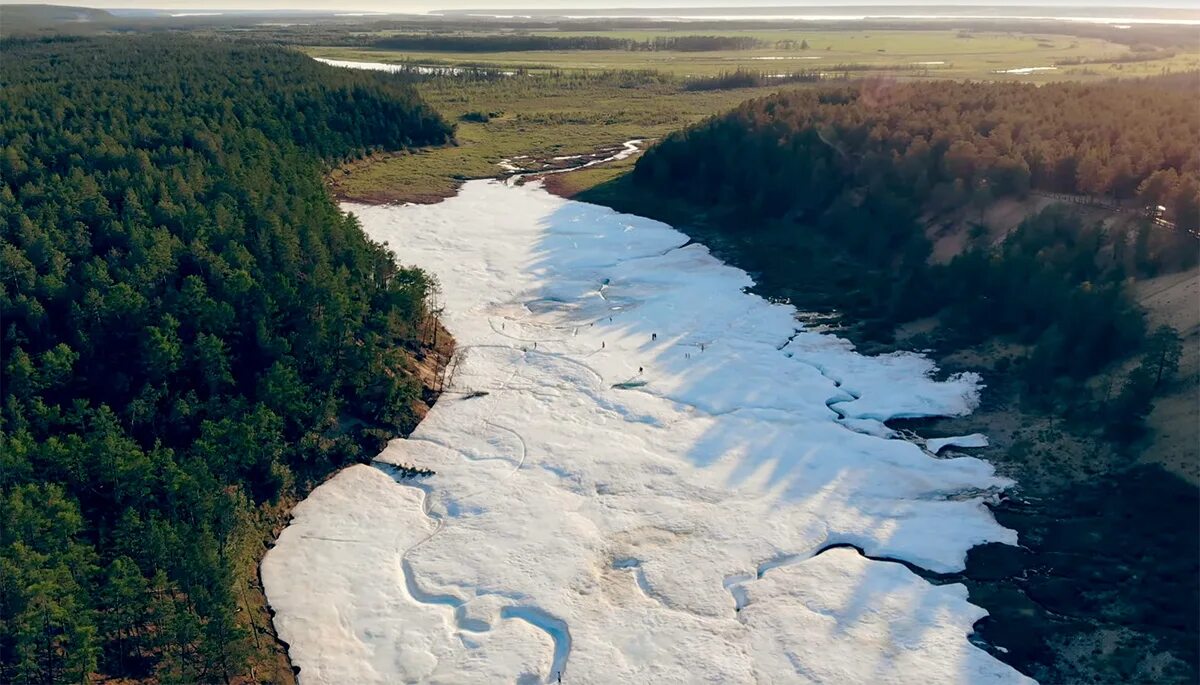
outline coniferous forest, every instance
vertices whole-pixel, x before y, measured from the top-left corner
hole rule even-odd
[[[542,176],[546,189],[670,222],[754,278],[757,293],[831,316],[865,354],[921,348],[946,372],[984,370],[988,387],[975,424],[896,424],[929,437],[985,432],[1022,487],[992,509],[1001,525],[1019,530],[1022,547],[967,556],[968,599],[992,614],[974,625],[977,645],[1042,681],[1134,682],[1147,673],[1195,681],[1196,561],[1189,556],[1196,489],[1124,469],[1191,421],[1161,407],[1195,388],[1195,317],[1159,317],[1137,288],[1194,272],[1200,259],[1200,81],[1192,38],[1188,25],[1101,26],[1083,22],[1035,22],[1014,36],[1009,21],[926,22],[838,21],[780,36],[778,21],[693,21],[683,34],[675,21],[601,17],[546,26],[538,17],[316,18],[304,14],[140,15],[62,7],[12,6],[0,45],[0,683],[240,683],[288,681],[290,646],[275,638],[257,574],[262,555],[296,503],[339,468],[370,460],[390,438],[411,432],[431,402],[430,359],[439,359],[437,280],[370,238],[335,202],[430,202],[452,196],[464,179]],[[333,68],[312,57],[388,62],[403,73]],[[436,462],[388,469],[398,478],[429,476]],[[645,140],[644,154],[595,163]]]
[[[1200,116],[1196,109],[1195,74],[1139,81],[1035,85],[956,82],[863,82],[847,86],[795,90],[744,103],[731,112],[672,135],[646,153],[633,172],[641,189],[703,209],[720,231],[744,244],[750,266],[767,282],[836,293],[829,304],[866,322],[871,335],[885,336],[897,323],[939,313],[953,344],[970,345],[994,335],[1008,336],[1032,348],[1022,373],[1034,394],[1048,393],[1059,378],[1076,384],[1114,361],[1140,351],[1155,359],[1159,348],[1178,348],[1173,331],[1149,331],[1125,287],[1126,279],[1194,266],[1198,255],[1195,232],[1200,226]],[[968,249],[945,264],[934,258],[927,228],[945,216],[965,216],[970,224],[999,198],[1025,198],[1035,191],[1143,215],[1138,230],[1112,235],[1060,205],[1031,216],[997,245],[980,223]],[[1103,401],[1114,431],[1132,430],[1145,413],[1162,375],[1149,367],[1129,378],[1120,401]],[[1156,231],[1166,246],[1151,252],[1147,246]]]
[[[421,271],[396,267],[387,248],[368,241],[353,218],[340,212],[321,183],[322,164],[371,152],[447,142],[453,131],[406,85],[387,75],[332,69],[291,51],[174,37],[6,43],[0,65],[0,265],[4,380],[0,456],[0,682],[80,682],[88,673],[212,683],[242,672],[251,638],[238,623],[231,584],[238,540],[256,509],[362,456],[371,432],[393,436],[414,426],[421,387],[411,367],[432,283]]]
[[[637,167],[640,178],[700,204],[736,203],[754,218],[815,217],[846,198],[846,191],[868,189],[916,207],[942,209],[1036,190],[1109,197],[1166,206],[1168,215],[1186,229],[1200,229],[1200,160],[1195,153],[1200,134],[1194,73],[1176,77],[1097,84],[1059,83],[1045,86],[944,81],[903,83],[882,80],[829,89],[793,90],[743,104],[733,111],[671,136],[652,150]]]

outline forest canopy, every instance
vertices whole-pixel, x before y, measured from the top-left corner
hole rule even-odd
[[[1194,265],[1200,255],[1194,233],[1200,226],[1200,111],[1195,107],[1195,73],[1180,77],[1090,85],[864,81],[848,86],[798,89],[755,100],[669,137],[646,152],[634,168],[634,184],[658,203],[672,199],[702,210],[716,228],[737,242],[745,267],[770,286],[803,296],[807,292],[829,293],[824,303],[863,322],[869,337],[887,338],[898,323],[936,314],[956,344],[974,344],[998,334],[1028,347],[1022,374],[1032,395],[1046,395],[1060,378],[1075,383],[1132,354],[1172,343],[1169,329],[1148,337],[1142,315],[1125,288],[1126,279]],[[933,259],[927,227],[938,221],[969,221],[999,197],[1024,197],[1034,190],[1077,202],[1127,208],[1137,229],[1111,233],[1059,205],[1030,216],[999,245],[986,241],[987,227],[976,223],[965,251],[945,264]],[[1124,404],[1144,407],[1163,379],[1145,380],[1130,378]],[[1148,247],[1152,230],[1162,235],[1166,248],[1152,255]]]
[[[359,457],[372,430],[392,435],[412,427],[422,387],[411,369],[432,283],[421,271],[397,267],[389,250],[368,240],[354,218],[339,211],[321,182],[322,161],[448,141],[453,131],[408,85],[387,75],[330,68],[291,51],[176,37],[6,42],[0,68],[0,288],[3,381],[0,440],[0,682],[79,682],[92,672],[173,682],[215,682],[241,672],[251,637],[238,625],[232,585],[240,538],[258,506]]]
[[[1030,189],[1137,200],[1163,206],[1186,230],[1200,228],[1200,115],[1195,106],[1195,89],[1159,87],[1158,82],[1062,83],[1048,85],[874,80],[840,88],[800,89],[745,103],[731,112],[674,135],[653,148],[637,166],[638,177],[702,203],[723,202],[735,197],[747,200],[755,214],[766,218],[823,211],[848,187],[883,187],[919,205],[946,208],[964,204],[975,198],[1022,194]]]

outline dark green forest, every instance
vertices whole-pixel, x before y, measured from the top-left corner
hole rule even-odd
[[[635,167],[634,180],[641,190],[699,209],[724,237],[736,241],[763,282],[796,293],[808,290],[832,294],[824,303],[863,321],[865,334],[885,339],[898,323],[939,313],[948,342],[961,347],[999,334],[1031,347],[1022,369],[1032,395],[1051,394],[1059,380],[1077,382],[1134,353],[1177,359],[1178,342],[1168,330],[1150,335],[1126,288],[1127,279],[1191,266],[1200,255],[1193,232],[1200,227],[1200,111],[1196,107],[1196,73],[1182,77],[1089,85],[1067,83],[1046,85],[865,81],[846,86],[799,89],[756,100],[669,137],[649,150]],[[969,249],[946,264],[934,264],[927,227],[941,218],[956,217],[970,224],[999,197],[1023,198],[1035,191],[1121,208],[1140,218],[1137,230],[1111,233],[1088,223],[1079,213],[1054,206],[1030,218],[998,246],[987,241],[985,226],[974,224]],[[1120,415],[1141,417],[1164,373],[1149,368],[1129,379],[1118,402],[1105,396],[1102,411],[1137,409]],[[1166,245],[1150,250],[1151,237]],[[1154,226],[1158,204],[1166,210]]]
[[[684,81],[683,88],[690,91],[718,90],[742,88],[752,88],[766,86],[778,86],[794,83],[813,83],[840,78],[845,81],[846,76],[844,71],[840,77],[820,70],[799,70],[788,73],[782,73],[739,69],[708,77],[693,77]],[[842,65],[836,65],[827,71],[836,72]]]
[[[1196,87],[1161,87],[1158,81],[1049,85],[937,82],[911,83],[877,80],[835,89],[800,89],[745,103],[732,112],[671,136],[646,155],[637,168],[638,177],[701,205],[736,202],[756,218],[816,217],[828,210],[851,189],[881,191],[916,208],[947,209],[1000,196],[1024,194],[1031,189],[1138,200],[1144,204],[1167,205],[1168,215],[1186,229],[1200,228],[1200,116],[1195,107]]]
[[[218,682],[243,672],[252,642],[237,620],[232,584],[239,538],[256,510],[363,456],[379,439],[412,429],[423,390],[413,371],[432,282],[422,271],[397,267],[387,248],[369,241],[353,218],[340,212],[322,184],[322,164],[373,151],[447,142],[453,131],[405,83],[388,75],[327,68],[296,52],[174,37],[4,43],[0,65],[0,293],[3,380],[0,445],[0,683],[80,682],[89,673],[177,682]]]

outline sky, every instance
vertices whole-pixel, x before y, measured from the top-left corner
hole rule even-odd
[[[331,10],[337,12],[366,11],[404,13],[420,13],[442,9],[507,9],[511,8],[568,9],[627,8],[765,6],[823,7],[861,5],[950,5],[979,6],[976,0],[814,0],[807,2],[780,0],[56,0],[51,3],[35,3],[93,7],[106,9],[125,8],[208,11],[231,10]],[[1114,7],[1125,6],[1187,8],[1196,6],[1194,0],[1054,0],[1047,2],[1032,0],[991,0],[985,4],[998,7],[1009,6]],[[0,4],[29,4],[31,0],[0,0]]]

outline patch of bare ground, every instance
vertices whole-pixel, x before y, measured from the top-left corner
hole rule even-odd
[[[446,382],[446,373],[455,350],[455,340],[436,317],[428,317],[423,326],[423,343],[418,352],[409,356],[412,368],[422,387],[422,397],[420,402],[414,404],[414,410],[419,420],[424,418],[438,398]]]
[[[979,242],[989,245],[998,244],[1023,221],[1053,203],[1050,199],[1035,195],[1031,195],[1024,199],[1004,198],[993,203],[983,210],[965,209],[948,214],[925,216],[924,220],[926,227],[926,236],[932,244],[930,263],[945,264]]]
[[[922,218],[927,228],[925,233],[932,245],[930,264],[945,264],[971,247],[999,245],[1025,220],[1052,205],[1062,203],[1064,196],[1032,192],[1024,198],[1005,197],[992,202],[984,208],[966,208],[947,213],[927,214]],[[1072,202],[1073,208],[1081,215],[1085,222],[1102,224],[1109,230],[1124,229],[1141,217],[1137,211],[1118,211],[1104,206],[1083,204],[1084,198],[1078,198],[1079,202]]]
[[[1142,462],[1156,463],[1184,478],[1194,485],[1200,484],[1200,269],[1194,268],[1185,272],[1164,275],[1135,284],[1135,296],[1146,310],[1149,325],[1170,325],[1180,333],[1183,345],[1179,371],[1175,379],[1155,401],[1153,409],[1147,419],[1148,434],[1141,455]]]
[[[560,174],[546,177],[543,181],[543,187],[552,194],[566,199],[570,199],[579,193],[580,189],[573,187],[563,179],[559,178]]]
[[[273,622],[274,613],[267,603],[259,569],[260,561],[290,520],[290,511],[300,499],[294,494],[289,494],[270,504],[260,507],[253,515],[255,520],[247,524],[243,534],[245,538],[235,545],[243,550],[243,558],[236,570],[235,593],[238,606],[237,621],[250,634],[253,647],[247,672],[231,679],[232,685],[251,685],[257,683],[292,685],[296,684],[296,674],[288,655],[288,645],[277,636]]]

